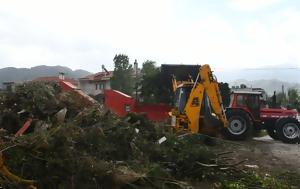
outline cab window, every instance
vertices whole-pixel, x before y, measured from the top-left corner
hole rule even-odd
[[[243,96],[241,95],[237,95],[237,105],[240,106],[244,106],[245,105]]]
[[[259,109],[260,107],[259,100],[259,96],[257,95],[249,95],[247,99],[247,106],[251,109]]]

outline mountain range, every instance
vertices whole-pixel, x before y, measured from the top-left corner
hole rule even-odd
[[[92,73],[89,72],[84,70],[73,70],[67,67],[59,66],[50,66],[40,65],[42,66],[38,66],[30,68],[20,68],[8,67],[0,69],[0,88],[2,88],[2,83],[5,82],[12,82],[10,81],[19,82],[32,80],[38,77],[53,76],[58,76],[59,72],[61,72],[65,73],[66,77],[71,78],[78,78],[86,76]]]
[[[241,79],[245,79],[249,81],[258,80],[278,80],[291,83],[299,83],[300,81],[300,69],[296,67],[287,67],[281,66],[283,67],[274,68],[270,67],[270,68],[246,69],[242,69],[230,70],[218,70],[213,73],[217,76],[217,77],[219,81],[228,82],[236,81],[237,80]]]
[[[285,91],[290,88],[296,88],[300,93],[300,69],[296,66],[282,65],[277,66],[257,68],[258,69],[241,69],[221,71],[216,71],[215,73],[218,77],[218,81],[226,82],[230,84],[230,86],[238,86],[243,83],[249,87],[258,88],[263,88],[269,95],[276,91],[282,91],[282,85]]]
[[[266,90],[267,94],[272,95],[274,91],[282,91],[282,86],[284,86],[285,91],[289,88],[296,88],[300,93],[300,69],[296,68],[287,68],[283,69],[277,68],[266,68],[262,69],[246,69],[222,71],[215,71],[214,74],[217,75],[219,82],[227,82],[231,86],[238,86],[244,84],[249,87],[258,88],[262,88]],[[75,79],[89,75],[91,73],[87,71],[83,70],[73,70],[67,67],[59,66],[47,66],[43,65],[30,68],[19,68],[9,67],[0,69],[0,88],[2,87],[2,83],[11,81],[18,82],[26,81],[34,79],[38,77],[51,76],[58,76],[59,72],[64,72],[67,78],[75,78]]]
[[[300,93],[300,83],[288,82],[275,79],[265,79],[249,81],[244,79],[240,79],[229,83],[230,86],[240,86],[241,84],[245,84],[247,87],[260,88],[264,89],[268,95],[272,95],[274,91],[279,92],[283,91],[281,90],[283,89],[285,93],[290,88],[294,88],[298,90]]]

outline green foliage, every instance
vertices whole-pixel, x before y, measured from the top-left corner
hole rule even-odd
[[[159,68],[156,66],[156,62],[148,60],[143,63],[142,71],[143,77],[142,75],[141,88],[141,96],[145,103],[166,103],[168,104],[172,102],[172,98],[173,94],[171,89],[172,87],[171,79],[171,75],[176,75],[177,80],[187,80],[189,75],[196,77],[198,73],[199,66],[194,66],[188,67],[184,66],[180,67],[181,66],[175,67],[169,67],[165,65],[164,72],[161,72]],[[220,82],[219,86],[222,97],[223,103],[225,107],[229,106],[230,100],[230,89],[228,83]]]
[[[148,60],[144,62],[142,68],[141,73],[142,71],[143,76],[147,76],[156,75],[159,71],[157,67],[156,66],[156,62],[154,61]]]
[[[220,92],[221,94],[224,107],[228,107],[230,103],[230,91],[229,84],[227,83],[220,82],[219,85]]]
[[[36,82],[32,83],[26,83],[22,85],[17,86],[15,93],[6,94],[3,98],[2,107],[1,111],[9,111],[16,112],[24,110],[39,117],[43,117],[44,118],[55,113],[59,104],[58,101],[58,93],[60,92],[60,88],[55,84],[48,84]],[[6,108],[9,107],[9,109]]]
[[[272,177],[268,175],[262,176],[258,174],[254,173],[248,173],[247,175],[245,174],[239,177],[241,178],[237,179],[236,179],[233,181],[224,180],[221,185],[221,188],[224,189],[247,189],[251,188],[268,189],[286,189],[295,188],[283,182],[276,178]]]
[[[298,109],[296,110],[300,111],[300,99],[299,95],[298,90],[294,88],[290,88],[289,90],[288,88],[288,104],[289,108]]]
[[[118,90],[129,95],[131,95],[133,92],[134,86],[133,69],[131,64],[129,64],[129,60],[128,56],[123,54],[118,54],[120,55],[116,55],[113,60],[114,61],[114,65],[115,67],[113,72],[113,76],[111,79],[111,85],[112,89]]]
[[[279,92],[281,93],[277,93],[276,96],[276,102],[277,106],[286,106],[287,104],[287,97],[285,93]]]
[[[148,103],[164,103],[169,104],[172,100],[171,101],[172,98],[171,85],[165,84],[168,83],[161,80],[163,80],[162,74],[159,69],[160,68],[156,67],[156,62],[148,60],[143,63],[142,71],[141,69],[142,75],[142,79],[140,84],[141,86],[141,97],[143,98],[143,102]]]
[[[276,106],[279,107],[281,106],[286,107],[292,109],[298,109],[296,110],[300,111],[300,98],[298,90],[295,88],[289,88],[287,94],[285,93],[280,92],[276,94]],[[270,106],[272,106],[272,96],[271,96],[267,98],[267,104]]]
[[[170,133],[166,133],[140,115],[130,114],[123,118],[119,118],[112,114],[97,107],[82,108],[76,99],[72,98],[72,93],[66,94],[48,85],[43,87],[38,84],[25,85],[18,93],[7,96],[1,96],[3,108],[12,112],[28,107],[26,110],[30,111],[34,118],[38,118],[45,122],[48,121],[49,127],[42,131],[30,133],[19,137],[11,137],[0,133],[1,141],[0,147],[4,156],[6,166],[15,174],[24,178],[36,180],[38,188],[54,189],[65,188],[113,188],[117,189],[148,188],[182,189],[190,187],[189,183],[207,181],[213,183],[221,183],[221,188],[235,189],[252,188],[293,188],[288,186],[297,186],[300,177],[296,175],[284,175],[277,178],[267,176],[263,176],[243,170],[238,169],[232,163],[227,155],[216,154],[211,146],[207,145],[207,137],[199,134],[185,134],[180,136]],[[58,111],[63,106],[72,112],[66,120],[62,123],[52,121],[53,113]],[[0,187],[7,188],[20,188],[6,179],[0,175]],[[55,98],[49,98],[48,102],[44,98],[32,96],[25,102],[27,93],[33,95],[46,95],[53,94]],[[158,140],[165,136],[167,140],[159,144]],[[44,105],[38,106],[37,102],[43,104],[50,103],[49,107]],[[13,109],[5,106],[17,104]],[[37,91],[36,87],[41,87]]]
[[[141,96],[143,100],[144,103],[155,103],[159,102],[159,94],[160,96],[159,89],[160,89],[159,82],[159,75],[160,77],[159,69],[154,65],[157,64],[153,61],[149,61],[149,60],[145,62],[144,61],[143,66],[141,72],[142,73],[141,90]]]

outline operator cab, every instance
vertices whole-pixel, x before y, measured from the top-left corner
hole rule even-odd
[[[185,84],[181,86],[180,86],[176,89],[175,94],[174,104],[175,106],[178,110],[180,114],[184,114],[184,110],[188,101],[188,100],[190,96],[191,91],[193,87],[193,84]],[[204,93],[203,101],[202,102],[201,113],[207,113],[211,114],[211,110],[210,106],[209,101],[206,94]]]
[[[185,107],[187,103],[188,99],[189,98],[192,87],[192,85],[183,85],[182,87],[178,87],[175,92],[175,96],[174,103],[175,106],[178,110],[180,114],[183,114],[184,112]]]
[[[264,103],[262,92],[254,91],[232,91],[231,96],[230,108],[240,108],[245,110],[250,113],[251,113],[254,118],[254,119],[259,120],[260,118],[260,110],[263,105],[264,107]]]
[[[203,98],[201,104],[199,119],[199,125],[201,125],[200,130],[204,133],[210,133],[211,135],[215,135],[216,129],[214,128],[221,128],[222,124],[219,119],[216,118],[216,116],[211,107],[210,102],[206,94],[207,93],[204,93]],[[190,94],[194,84],[186,83],[182,85],[181,85],[176,89],[175,93],[174,106],[177,110],[179,114],[185,114],[185,110],[189,97],[190,99]],[[183,125],[186,130],[188,126],[188,125],[183,123],[180,124]],[[200,102],[196,102],[194,103],[198,103]]]

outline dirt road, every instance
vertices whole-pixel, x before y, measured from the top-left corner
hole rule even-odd
[[[300,144],[285,144],[280,141],[276,141],[268,136],[259,138],[254,138],[251,140],[240,142],[234,142],[229,145],[223,144],[227,146],[226,149],[233,151],[233,156],[238,160],[248,159],[247,160],[246,164],[254,169],[258,169],[266,171],[275,171],[282,172],[291,171],[300,173]]]

